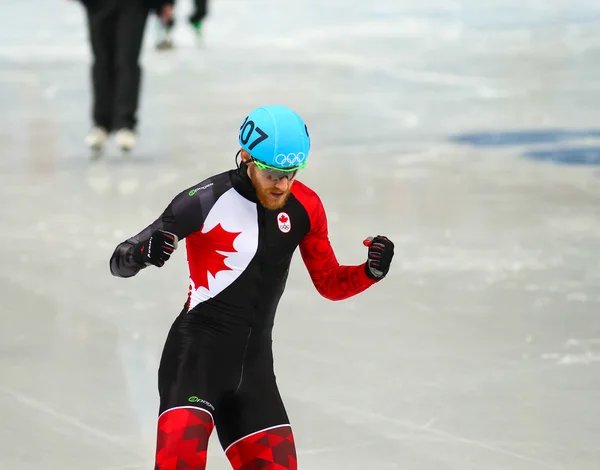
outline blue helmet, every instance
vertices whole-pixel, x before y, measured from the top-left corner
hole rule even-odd
[[[283,169],[304,166],[310,150],[310,139],[306,125],[300,116],[286,106],[273,106],[256,107],[247,117],[240,128],[239,139],[240,146],[255,159],[270,167]]]

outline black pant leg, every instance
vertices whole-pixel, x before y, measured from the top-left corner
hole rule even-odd
[[[237,442],[250,435],[271,428],[291,425],[277,385],[273,367],[272,344],[268,338],[264,341],[260,340],[250,344],[244,364],[242,381],[235,392],[226,396],[215,416],[215,423],[219,439],[223,449],[228,449],[232,443]]]
[[[208,0],[194,0],[195,9],[193,13],[189,19],[194,22],[201,21],[204,19],[208,12]]]
[[[120,2],[116,28],[117,45],[116,52],[116,75],[115,108],[114,119],[116,128],[122,128],[135,129],[138,120],[137,115],[139,100],[141,80],[141,70],[139,59],[144,35],[145,27],[149,13],[149,9],[145,0],[128,0]]]
[[[173,323],[164,346],[159,368],[158,381],[160,400],[160,414],[174,407],[191,406],[202,408],[211,413],[218,409],[224,395],[232,392],[239,383],[243,367],[243,361],[248,335],[249,327],[242,325],[225,323],[219,317],[219,313],[188,313],[185,309]],[[190,397],[197,397],[198,401],[189,401]]]
[[[88,25],[88,34],[93,56],[93,61],[91,73],[93,96],[92,101],[92,119],[95,125],[106,128],[109,132],[112,128],[112,121],[114,113],[115,77],[116,37],[115,32],[117,13],[117,2],[113,0],[89,3],[86,9]]]

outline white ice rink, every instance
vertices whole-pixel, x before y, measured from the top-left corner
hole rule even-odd
[[[396,242],[396,255],[388,279],[362,295],[337,304],[320,298],[296,256],[275,326],[276,375],[294,427],[301,470],[600,470],[600,4],[591,0],[300,0],[213,0],[204,40],[198,45],[183,24],[190,3],[179,0],[178,48],[169,54],[154,51],[154,22],[147,29],[139,149],[124,159],[111,144],[106,158],[92,162],[82,143],[89,126],[89,56],[82,8],[75,2],[59,0],[6,0],[0,22],[0,470],[151,470],[154,457],[158,359],[168,329],[187,295],[186,261],[182,250],[161,270],[149,269],[129,281],[110,276],[107,262],[116,244],[151,223],[178,191],[233,165],[238,127],[250,108],[278,102],[295,108],[306,119],[313,138],[313,152],[301,179],[320,193],[329,215],[331,240],[341,263],[358,264],[366,258],[363,237],[384,233]],[[209,450],[209,470],[230,468],[215,438]]]

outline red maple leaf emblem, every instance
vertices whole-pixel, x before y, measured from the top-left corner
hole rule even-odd
[[[279,217],[279,221],[282,223],[286,223],[289,219],[285,214],[281,214]]]
[[[188,248],[188,259],[190,270],[190,276],[196,289],[203,287],[209,290],[208,277],[209,272],[214,278],[218,272],[232,270],[224,262],[228,256],[221,253],[233,253],[237,252],[233,245],[235,240],[243,232],[229,232],[222,227],[220,223],[204,234],[201,230],[189,236],[187,240]]]

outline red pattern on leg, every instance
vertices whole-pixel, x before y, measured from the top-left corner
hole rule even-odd
[[[227,450],[226,454],[234,470],[297,470],[297,461],[295,445],[292,431],[290,426],[282,426],[253,434],[242,439],[231,445]]]
[[[208,441],[214,427],[211,415],[203,410],[195,408],[176,408],[167,411],[160,416],[158,423],[157,448],[155,470],[205,470],[206,465]]]

